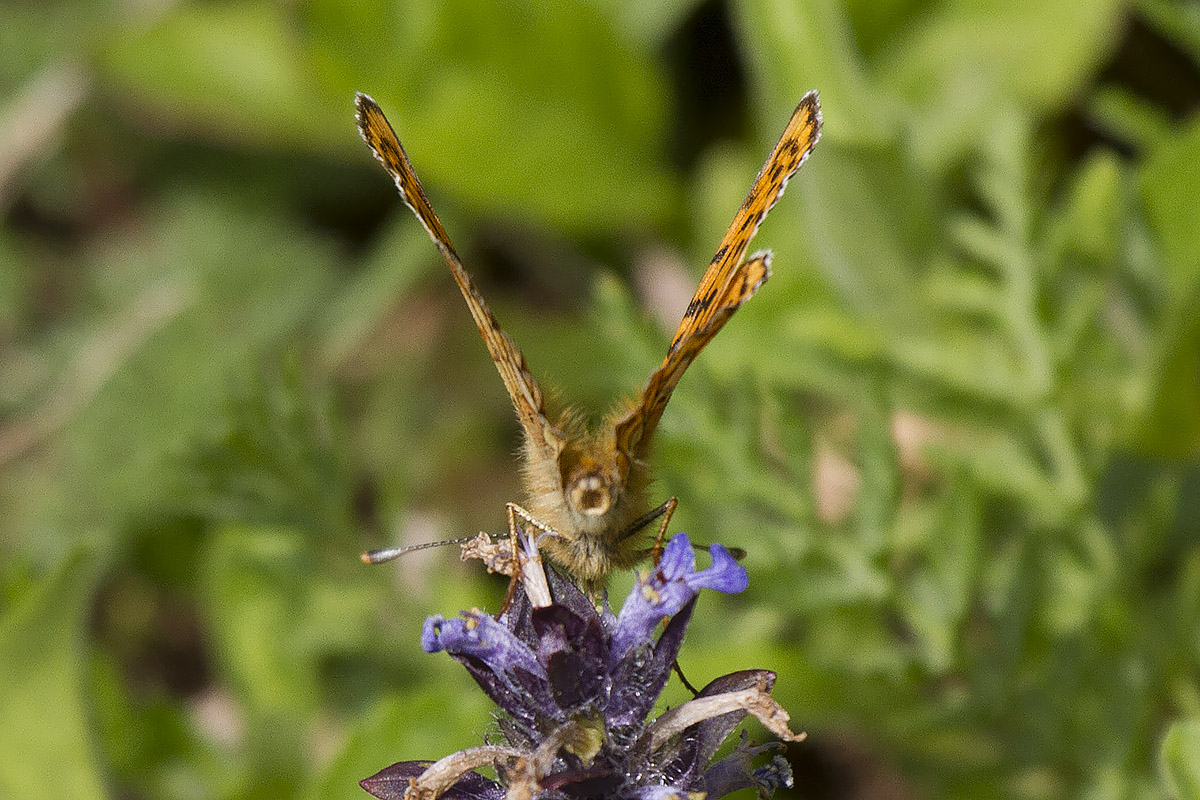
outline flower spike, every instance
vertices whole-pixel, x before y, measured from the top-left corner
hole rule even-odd
[[[451,619],[433,615],[425,623],[420,642],[427,652],[445,651],[465,666],[480,686],[507,714],[496,721],[505,744],[469,748],[435,762],[406,761],[390,766],[360,784],[381,800],[588,800],[597,796],[625,800],[714,800],[740,788],[755,788],[764,800],[778,787],[790,785],[791,773],[782,756],[756,769],[754,759],[779,745],[755,747],[744,742],[722,760],[710,764],[722,742],[746,716],[753,715],[785,742],[803,739],[787,729],[788,715],[769,695],[776,676],[765,669],[737,672],[714,679],[695,698],[651,720],[647,719],[666,683],[702,588],[734,594],[747,588],[747,574],[723,546],[711,546],[712,566],[697,571],[692,545],[684,533],[668,542],[659,565],[639,580],[615,618],[606,605],[599,610],[565,577],[552,573],[537,584],[548,589],[550,604],[529,598],[524,576],[506,612],[497,620],[476,609]],[[492,781],[473,771],[480,766],[494,767],[498,780]],[[670,620],[655,639],[661,621]]]

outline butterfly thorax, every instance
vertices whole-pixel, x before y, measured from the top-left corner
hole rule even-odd
[[[577,415],[567,414],[559,423],[567,443],[556,459],[538,458],[526,447],[525,474],[530,512],[559,535],[542,538],[542,548],[555,561],[586,582],[601,583],[612,569],[631,566],[639,556],[637,545],[628,534],[631,523],[646,511],[644,470],[638,466],[630,472],[628,461],[617,450],[611,427],[605,425],[598,434],[588,431]]]

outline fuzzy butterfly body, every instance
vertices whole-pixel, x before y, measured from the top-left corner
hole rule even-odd
[[[367,94],[356,94],[357,122],[362,138],[394,180],[402,198],[428,232],[453,275],[516,410],[523,432],[523,473],[529,514],[546,530],[554,533],[541,539],[541,547],[556,562],[589,587],[601,586],[610,571],[631,566],[648,553],[634,535],[656,515],[647,511],[648,463],[653,435],[664,410],[683,373],[732,315],[770,277],[771,255],[765,250],[742,260],[758,228],[819,139],[822,124],[817,92],[810,92],[803,97],[720,244],[687,309],[663,361],[636,400],[610,414],[598,428],[590,429],[579,414],[568,410],[552,419],[546,410],[544,396],[521,351],[500,325],[471,279],[428,199],[395,133],[379,106]]]

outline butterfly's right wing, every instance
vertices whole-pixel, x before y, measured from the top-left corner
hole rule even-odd
[[[713,300],[713,311],[704,327],[687,335],[672,345],[662,365],[654,372],[634,407],[615,424],[615,439],[624,464],[645,459],[657,424],[677,384],[689,366],[744,302],[749,299],[770,276],[771,266],[771,251],[762,251],[754,254],[742,263],[719,297]]]
[[[692,361],[743,303],[748,300],[770,275],[770,252],[757,253],[743,262],[742,258],[762,221],[782,194],[790,178],[804,162],[819,139],[822,122],[817,92],[811,91],[802,98],[775,147],[757,176],[748,195],[735,216],[690,303],[673,338],[667,354],[635,405],[615,426],[616,447],[628,462],[645,459],[656,427],[676,385]]]
[[[357,112],[356,117],[360,134],[377,159],[393,178],[402,198],[428,232],[450,270],[469,308],[471,314],[509,394],[529,443],[542,457],[557,459],[564,445],[563,434],[546,418],[543,394],[519,348],[503,330],[468,274],[433,209],[393,129],[377,103],[366,94],[357,92],[355,102]]]

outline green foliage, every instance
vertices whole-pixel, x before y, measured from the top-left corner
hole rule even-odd
[[[1183,799],[1200,797],[1200,724],[1195,719],[1176,723],[1170,728],[1162,744],[1160,755],[1160,762],[1167,783],[1174,797]]]
[[[83,691],[86,646],[83,628],[87,598],[94,586],[97,569],[82,552],[65,559],[55,574],[50,575],[7,607],[0,629],[0,662],[4,667],[4,703],[0,704],[0,720],[3,724],[2,744],[6,757],[0,771],[0,791],[9,796],[51,798],[69,794],[83,798],[104,797],[96,756],[87,745],[92,740]]]
[[[670,334],[646,320],[671,305],[631,286],[670,287],[680,262],[695,281],[792,107],[806,89],[821,90],[825,136],[754,243],[775,250],[775,275],[683,379],[660,428],[656,493],[680,496],[679,528],[749,550],[750,593],[704,601],[681,661],[693,681],[747,666],[778,670],[777,695],[811,738],[797,766],[798,796],[817,797],[822,770],[844,769],[847,782],[893,781],[905,797],[1198,797],[1200,690],[1200,202],[1200,19],[1189,4],[995,0],[989,3],[837,0],[478,2],[236,2],[7,4],[0,18],[0,442],[0,796],[362,798],[355,781],[397,759],[430,758],[479,742],[490,708],[458,669],[416,647],[423,616],[497,604],[503,587],[442,551],[373,570],[356,562],[360,549],[501,529],[504,501],[519,499],[515,424],[499,381],[435,252],[356,136],[352,92],[370,91],[388,111],[456,243],[545,386],[597,413],[634,389],[661,357]]]

